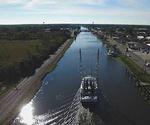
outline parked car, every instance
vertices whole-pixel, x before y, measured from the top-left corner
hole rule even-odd
[[[130,57],[132,56],[128,53],[127,56]]]

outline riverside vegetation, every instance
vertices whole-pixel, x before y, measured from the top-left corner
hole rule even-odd
[[[1,95],[2,93],[2,88],[8,88],[12,86],[16,85],[17,82],[23,78],[27,77],[33,74],[34,74],[36,68],[40,67],[43,61],[47,59],[48,58],[50,54],[52,54],[57,50],[60,45],[64,43],[67,39],[71,38],[71,30],[68,29],[70,28],[63,27],[63,28],[59,25],[54,26],[46,25],[15,25],[11,26],[0,26],[0,83]]]

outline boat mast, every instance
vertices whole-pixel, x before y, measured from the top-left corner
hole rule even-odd
[[[96,69],[96,77],[98,84],[99,82],[99,64],[100,66],[99,61],[99,48],[97,51],[97,56]]]
[[[81,80],[83,76],[82,71],[82,58],[81,47],[79,50],[80,62],[80,63],[79,67],[80,65],[79,69]]]
[[[99,81],[99,64],[100,66],[99,61],[99,54],[100,56],[99,52],[100,53],[98,48],[97,53],[96,62],[96,66],[95,75],[97,76],[95,76],[97,80],[98,83]],[[78,63],[80,63],[79,68],[80,75],[81,79],[82,79],[84,75],[83,72],[82,60],[82,56],[81,47],[79,50],[79,54],[80,58],[79,56],[80,60],[79,58],[80,62]],[[92,75],[92,67],[91,69],[91,77]]]

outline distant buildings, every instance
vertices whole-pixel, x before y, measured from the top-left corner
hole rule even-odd
[[[139,43],[135,42],[128,42],[128,47],[131,49],[136,50],[140,50],[141,49],[141,45]]]
[[[137,50],[143,52],[149,53],[150,49],[150,27],[142,26],[144,27],[140,26],[116,26],[102,27],[98,27],[98,26],[94,28],[95,32],[97,32],[98,35],[102,38],[106,40],[111,37],[112,39],[121,44],[128,45],[129,48],[135,50]]]

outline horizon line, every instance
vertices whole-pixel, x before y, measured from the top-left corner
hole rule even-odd
[[[95,24],[89,23],[43,23],[45,24],[41,23],[17,23],[15,24],[0,24],[0,26],[11,25],[128,25],[141,26],[150,26],[150,24],[133,24],[127,23],[129,24],[121,23],[105,23],[107,24],[103,23],[93,23]]]

